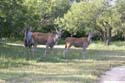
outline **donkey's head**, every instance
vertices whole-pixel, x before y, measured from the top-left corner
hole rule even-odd
[[[56,45],[58,41],[61,37],[63,33],[63,31],[61,30],[56,30],[54,40],[56,43]]]
[[[88,41],[91,42],[93,36],[94,36],[92,32],[89,32],[88,37]]]
[[[31,28],[26,28],[24,36],[24,46],[27,47],[31,47],[32,37],[32,35]]]

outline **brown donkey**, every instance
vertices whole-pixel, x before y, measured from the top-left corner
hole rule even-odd
[[[76,37],[67,37],[65,41],[65,46],[64,53],[64,57],[66,57],[66,53],[69,49],[71,46],[80,47],[84,50],[82,51],[83,55],[83,58],[85,58],[85,53],[86,49],[89,45],[93,36],[93,34],[91,33],[89,33],[88,37],[74,38]]]
[[[59,39],[60,37],[61,39],[62,31],[57,31],[57,29],[55,33],[47,33],[35,32],[31,32],[30,28],[29,30],[28,28],[25,33],[24,43],[25,47],[27,47],[31,48],[33,45],[33,52],[34,50],[37,46],[39,44],[46,45],[45,52],[44,54],[46,55],[47,53],[47,51],[49,47],[52,48],[53,48],[56,43],[57,45],[57,43]]]

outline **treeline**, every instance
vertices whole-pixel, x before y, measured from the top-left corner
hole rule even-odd
[[[23,36],[24,31],[26,27],[32,27],[34,32],[35,31],[48,32],[55,30],[55,28],[57,28],[65,31],[64,33],[64,37],[68,35],[68,34],[73,35],[80,37],[80,36],[84,36],[90,31],[94,33],[95,39],[100,40],[100,39],[104,41],[106,45],[110,44],[111,40],[123,40],[124,38],[125,24],[125,1],[123,0],[0,0],[0,36],[3,37],[18,38],[22,38]]]

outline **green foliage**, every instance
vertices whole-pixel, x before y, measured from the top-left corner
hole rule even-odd
[[[110,5],[110,2],[105,2],[101,8],[100,9],[101,11],[96,19],[96,30],[98,30],[102,36],[103,41],[106,41],[104,42],[110,44],[110,43],[112,36],[118,35],[117,34],[118,30],[120,30],[120,28],[119,28],[121,25],[121,15],[118,11],[118,8],[115,6]]]
[[[97,28],[100,28],[102,31],[107,32],[108,28],[110,28],[114,30],[111,32],[116,32],[119,28],[121,20],[120,17],[121,17],[116,8],[112,8],[114,9],[111,9],[104,11],[98,16],[96,20],[97,26]],[[97,30],[98,30],[99,29],[97,29]]]
[[[54,20],[58,17],[62,17],[64,14],[65,13],[66,13],[70,6],[68,2],[68,0],[43,0],[42,2],[41,9],[42,14],[41,12],[42,18],[41,17],[42,26],[44,26],[46,28],[50,29],[48,30],[53,30],[55,26],[54,24]]]
[[[95,3],[95,0],[94,0],[90,2],[82,1],[81,2],[72,4],[72,5],[69,11],[65,14],[63,18],[57,18],[55,22],[57,24],[58,24],[59,27],[64,28],[64,30],[66,30],[70,32],[70,33],[74,33],[82,31],[87,31],[87,32],[94,29],[95,25],[94,27],[95,23],[95,17],[97,13],[98,8],[99,9],[98,7],[101,5],[102,1],[103,0],[96,1]]]
[[[70,6],[68,1],[66,0],[1,0],[0,3],[0,28],[1,32],[0,35],[8,37],[18,37],[23,34],[25,26],[26,27],[32,26],[33,28],[33,30],[41,31],[50,30],[52,26],[52,30],[54,28],[54,24],[53,23],[55,18],[63,16],[67,11]]]
[[[5,33],[3,33],[5,37],[6,36],[10,37],[12,34],[14,37],[14,33],[16,34],[19,32],[17,32],[23,23],[22,24],[23,17],[21,17],[24,10],[24,7],[22,5],[22,0],[17,0],[19,1],[13,0],[1,0],[0,3],[0,23],[1,31]],[[13,27],[16,27],[14,30]]]
[[[56,28],[62,29],[69,32],[71,34],[77,34],[75,35],[81,34],[85,34],[89,32],[89,31],[96,32],[98,35],[98,32],[101,33],[101,37],[103,38],[104,41],[104,36],[106,37],[106,41],[110,35],[112,36],[110,37],[120,35],[117,33],[122,33],[121,37],[124,33],[125,29],[125,15],[124,17],[125,11],[125,4],[124,0],[113,0],[116,1],[114,5],[111,5],[111,1],[107,0],[76,0],[76,2],[74,3],[70,3],[70,1],[66,0],[1,0],[0,3],[0,37],[9,37],[14,38],[12,37],[19,38],[23,37],[24,31],[25,28],[31,26],[32,26],[33,30],[33,31],[48,32],[49,32],[55,29]],[[111,33],[109,33],[110,30]],[[107,34],[107,38],[106,36]]]
[[[125,29],[125,9],[124,11],[125,7],[125,1],[123,0],[118,0],[116,6],[118,9],[118,11],[121,16],[121,24],[120,22],[121,25],[119,30],[124,33]]]

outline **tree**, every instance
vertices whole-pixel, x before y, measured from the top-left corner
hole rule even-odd
[[[40,23],[41,21],[41,17],[42,19],[41,15],[42,11],[41,10],[42,0],[24,0],[24,1],[23,5],[27,8],[25,8],[26,10],[24,14],[25,20],[24,18],[25,23],[24,21],[25,24],[24,27],[31,27],[32,25],[33,30],[35,30],[39,28],[42,29],[41,26],[42,28],[42,24]]]
[[[118,0],[116,6],[121,17],[120,16],[121,22],[121,27],[120,25],[121,28],[119,30],[124,33],[125,29],[125,9],[124,11],[125,7],[125,1],[123,0]]]
[[[13,36],[19,32],[17,32],[19,27],[18,25],[20,25],[20,28],[22,24],[21,19],[24,19],[21,17],[24,10],[24,9],[22,5],[22,0],[17,0],[19,1],[13,0],[1,0],[0,3],[0,24],[2,32],[1,30],[2,34],[3,32],[2,36],[7,36],[8,37]]]
[[[2,36],[9,37],[21,38],[19,37],[22,36],[23,33],[22,33],[26,25],[35,26],[37,27],[40,16],[40,11],[37,11],[40,9],[38,9],[39,7],[38,2],[34,1],[36,0],[31,0],[33,1],[29,3],[29,0],[1,0],[0,3],[0,25],[2,29],[1,28],[2,32]]]
[[[58,17],[62,17],[64,14],[64,12],[65,14],[70,7],[70,5],[68,1],[69,0],[43,0],[42,3],[41,10],[42,14],[41,12],[41,18],[42,26],[45,27],[44,29],[48,28],[46,29],[53,30],[55,26],[54,24],[54,20]]]
[[[63,16],[66,11],[67,13],[68,8],[70,8],[70,5],[68,1],[66,0],[1,0],[0,3],[0,26],[2,31],[2,36],[11,37],[17,37],[22,36],[24,28],[27,27],[32,26],[33,28],[33,30],[46,31],[54,28],[54,20],[58,17],[59,17]],[[47,30],[46,29],[47,27]]]
[[[118,12],[117,8],[115,7],[110,6],[109,3],[105,3],[107,4],[104,4],[103,8],[101,9],[102,11],[98,16],[98,18],[96,20],[96,25],[97,23],[96,30],[98,30],[99,31],[102,37],[102,38],[106,45],[109,45],[111,41],[112,35],[114,33],[118,30],[121,22],[120,18],[120,14]]]
[[[97,0],[99,1],[95,0],[91,0],[93,1],[83,1],[76,3],[72,4],[71,8],[70,9],[64,16],[65,17],[59,18],[58,17],[55,21],[55,24],[59,25],[57,26],[61,28],[62,28],[67,31],[68,31],[72,34],[73,33],[84,31],[86,32],[94,30],[95,25],[96,21],[97,20],[95,20],[98,13],[98,11],[100,7],[102,4],[103,0]]]

